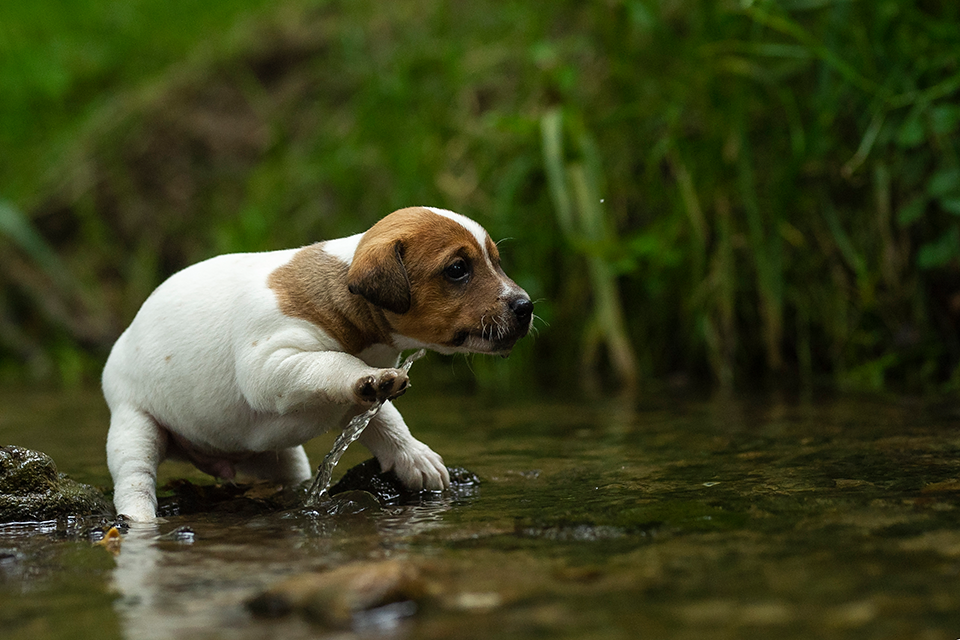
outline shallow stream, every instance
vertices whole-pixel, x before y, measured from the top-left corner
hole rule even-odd
[[[396,402],[416,435],[442,454],[448,464],[466,467],[482,479],[480,487],[410,505],[363,510],[331,516],[218,512],[168,518],[157,527],[132,527],[115,556],[98,544],[96,522],[0,526],[0,634],[4,639],[91,638],[161,639],[362,637],[367,638],[960,638],[960,403],[850,397],[799,400],[774,397],[727,399],[659,396],[638,401],[502,400],[433,396],[421,389]],[[408,560],[434,574],[441,604],[366,617],[347,630],[328,630],[296,614],[274,619],[257,619],[244,603],[287,576],[385,558]],[[0,442],[44,450],[75,480],[109,488],[103,450],[108,414],[97,391],[66,393],[0,389]],[[161,480],[187,476],[198,482],[210,481],[184,465],[165,463]],[[307,446],[314,465],[331,448],[331,434]],[[368,456],[355,444],[338,467],[337,475]]]

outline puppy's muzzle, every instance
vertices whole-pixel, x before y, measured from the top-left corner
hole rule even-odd
[[[515,317],[517,323],[520,328],[518,338],[523,337],[529,330],[531,322],[534,306],[533,302],[526,296],[519,296],[509,302],[509,307]]]
[[[515,343],[529,332],[531,326],[534,306],[532,302],[525,294],[521,294],[507,302],[508,311],[513,317],[509,319],[505,318],[508,329],[501,338],[501,345],[499,351],[503,353],[508,353]]]

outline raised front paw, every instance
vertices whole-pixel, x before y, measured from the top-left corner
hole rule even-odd
[[[390,368],[381,370],[375,374],[362,377],[355,383],[354,394],[360,404],[372,405],[379,401],[391,400],[401,395],[406,391],[409,381],[407,374],[403,370]]]

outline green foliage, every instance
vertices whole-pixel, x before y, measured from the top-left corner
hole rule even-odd
[[[0,237],[4,237],[25,253],[37,265],[46,272],[54,274],[58,277],[65,277],[63,268],[56,254],[41,235],[37,233],[30,222],[22,212],[7,202],[0,200]]]
[[[34,2],[5,2],[0,5],[0,85],[5,93],[0,105],[0,148],[18,151],[0,164],[0,179],[4,197],[31,202],[38,177],[45,177],[57,162],[56,156],[73,143],[78,126],[108,105],[114,95],[180,64],[192,53],[202,54],[211,32],[221,41],[229,39],[229,28],[239,19],[268,4],[262,0],[222,0],[200,3],[183,0],[38,0]]]
[[[470,360],[478,385],[501,390],[533,378],[552,386],[584,377],[576,345],[608,345],[604,357],[588,358],[621,378],[632,363],[638,379],[709,376],[728,386],[785,374],[808,385],[822,379],[857,388],[957,386],[960,357],[960,156],[960,6],[946,0],[857,2],[846,0],[701,0],[526,3],[365,2],[290,0],[278,6],[260,2],[42,2],[0,8],[0,147],[0,186],[20,229],[32,229],[56,250],[73,284],[53,281],[43,259],[7,230],[0,239],[0,283],[11,292],[0,299],[0,356],[11,362],[48,360],[35,371],[75,371],[100,358],[152,288],[176,268],[218,252],[291,246],[360,230],[393,208],[420,203],[449,207],[479,220],[499,239],[508,270],[536,298],[539,336],[505,363]]]
[[[616,279],[616,261],[607,249],[615,246],[613,233],[603,206],[600,184],[602,174],[598,151],[594,143],[580,125],[573,134],[579,148],[579,158],[568,163],[564,149],[564,125],[562,112],[557,108],[547,112],[541,119],[542,141],[545,169],[559,225],[567,241],[586,257],[594,308],[586,324],[581,367],[585,379],[592,379],[599,342],[606,343],[610,363],[621,386],[631,390],[637,383],[636,357],[626,329],[622,302]]]

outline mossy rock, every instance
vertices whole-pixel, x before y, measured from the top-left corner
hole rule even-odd
[[[109,503],[100,491],[89,485],[81,484],[58,472],[55,462],[44,453],[17,446],[2,446],[0,450],[0,522],[21,522],[42,521],[73,517],[107,514],[111,512]]]

